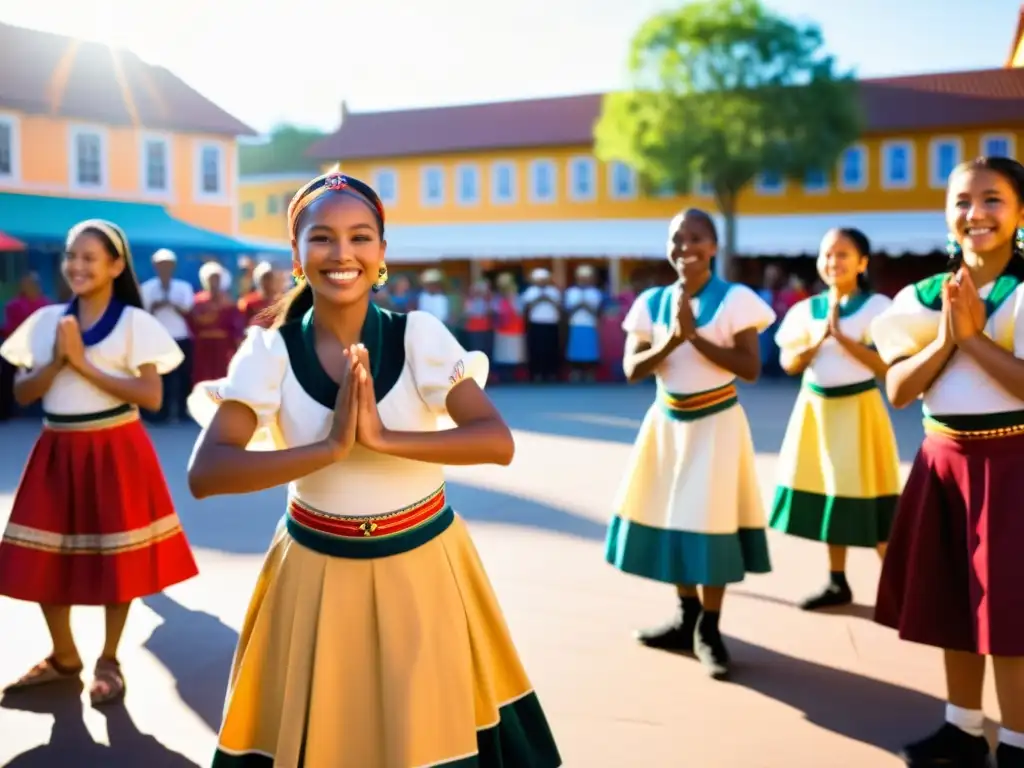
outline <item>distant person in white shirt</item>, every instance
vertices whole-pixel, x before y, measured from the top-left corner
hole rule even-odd
[[[157,276],[144,282],[141,287],[143,305],[165,328],[175,340],[184,355],[184,363],[163,377],[164,396],[160,411],[150,418],[155,421],[182,420],[187,414],[186,404],[191,388],[193,357],[193,343],[187,319],[194,305],[194,289],[188,282],[173,277],[178,262],[175,253],[167,249],[161,249],[152,255],[152,264]]]
[[[553,284],[550,270],[539,268],[532,271],[530,275],[531,284],[522,294],[523,311],[527,322],[527,338],[528,366],[533,381],[552,381],[557,378],[561,362],[561,351],[560,328],[562,295],[560,290]]]
[[[575,284],[566,290],[564,301],[565,312],[568,319],[568,337],[566,358],[572,367],[572,380],[593,380],[600,357],[598,329],[598,322],[604,299],[602,291],[596,286],[597,278],[596,270],[591,265],[580,265],[575,271]]]
[[[444,273],[438,269],[428,269],[421,275],[421,283],[422,291],[418,300],[418,309],[432,315],[443,323],[448,324],[450,317],[450,305],[448,296],[444,292]]]

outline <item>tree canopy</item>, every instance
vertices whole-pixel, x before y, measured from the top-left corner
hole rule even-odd
[[[703,0],[658,14],[642,25],[633,39],[629,59],[631,89],[605,96],[601,118],[595,127],[595,151],[602,160],[620,160],[635,170],[646,188],[668,189],[685,194],[699,181],[710,186],[727,226],[726,253],[733,251],[736,204],[738,193],[762,172],[802,180],[809,172],[832,169],[845,148],[858,138],[861,128],[860,106],[853,74],[838,72],[833,57],[825,52],[821,30],[814,24],[799,25],[767,9],[759,0]]]
[[[306,150],[324,135],[322,131],[285,124],[281,124],[272,129],[267,141],[259,144],[244,144],[239,146],[239,171],[241,175],[250,175],[297,172],[314,172],[318,170],[320,163],[305,156]]]

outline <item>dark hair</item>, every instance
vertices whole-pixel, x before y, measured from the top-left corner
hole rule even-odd
[[[112,260],[124,259],[124,268],[114,280],[112,294],[114,299],[125,305],[143,309],[140,287],[134,270],[132,256],[128,239],[121,228],[109,221],[89,220],[73,226],[67,236],[67,249],[71,246],[75,238],[87,233],[96,237]]]
[[[871,249],[871,244],[869,239],[865,233],[857,228],[849,227],[837,227],[831,231],[849,240],[853,245],[858,254],[862,257],[868,260],[870,267]],[[867,268],[863,273],[859,273],[857,277],[857,288],[863,292],[869,292],[871,289],[871,283]]]
[[[695,208],[688,208],[677,215],[682,219],[688,218],[695,219],[702,222],[707,228],[710,236],[714,244],[718,246],[718,234],[716,225],[712,216],[706,210]]]
[[[1012,158],[1001,156],[981,156],[972,160],[964,162],[957,166],[950,175],[950,179],[963,172],[974,170],[988,170],[1001,176],[1013,189],[1020,206],[1024,206],[1024,165]],[[1016,244],[1020,241],[1015,241],[1013,248],[1013,255],[1019,258],[1011,258],[1004,273],[1024,278],[1024,250]],[[956,272],[962,264],[962,252],[956,244],[946,265],[949,272]]]
[[[385,210],[379,196],[369,185],[358,179],[333,171],[315,178],[302,187],[293,197],[288,207],[288,222],[291,239],[296,242],[303,214],[320,197],[331,192],[348,195],[368,205],[373,213],[377,223],[380,237],[384,239]],[[282,296],[269,311],[269,315],[275,318],[273,325],[277,327],[301,318],[313,305],[313,292],[308,281],[297,277],[298,284]]]

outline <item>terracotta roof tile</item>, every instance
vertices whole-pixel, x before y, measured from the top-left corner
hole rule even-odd
[[[601,111],[601,93],[568,97],[346,115],[340,128],[311,147],[308,156],[323,160],[365,159],[453,152],[590,144],[594,125]],[[861,92],[868,133],[965,128],[990,125],[1024,125],[1024,69],[998,69],[861,80]]]
[[[231,135],[256,135],[255,131],[200,94],[164,68],[148,64],[131,52],[117,50],[98,43],[79,41],[64,36],[0,23],[0,106],[34,114],[53,114],[65,118],[99,122],[110,125],[131,125],[136,121],[148,129]],[[62,63],[69,65],[65,73]]]

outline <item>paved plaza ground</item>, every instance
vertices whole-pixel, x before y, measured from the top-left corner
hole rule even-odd
[[[826,566],[824,547],[770,533],[775,572],[749,579],[729,592],[722,621],[736,661],[731,683],[707,680],[694,659],[641,648],[630,638],[633,628],[663,621],[674,609],[672,588],[619,573],[603,563],[603,537],[612,499],[635,432],[654,392],[650,386],[496,388],[491,392],[516,432],[518,451],[512,467],[454,468],[449,473],[450,499],[469,522],[528,670],[550,718],[568,768],[885,768],[902,765],[894,753],[902,743],[938,725],[943,713],[940,657],[935,650],[904,643],[870,619],[879,564],[874,552],[853,552],[848,571],[858,604],[840,613],[809,615],[794,604],[824,581]],[[197,502],[188,495],[184,470],[197,430],[190,425],[152,429],[184,525],[200,562],[200,577],[136,605],[121,650],[128,688],[125,706],[105,711],[91,710],[84,695],[7,697],[0,705],[0,764],[16,768],[180,768],[209,766],[231,656],[251,588],[269,538],[283,510],[284,490]],[[796,390],[792,383],[767,381],[741,392],[754,432],[763,494],[770,501],[775,459]],[[48,651],[45,629],[37,607],[0,598],[0,680],[14,679]],[[12,492],[39,425],[19,422],[0,426],[0,526],[7,520]],[[73,619],[85,657],[93,658],[102,644],[101,610],[80,608]],[[894,415],[905,469],[921,437],[919,412],[914,408]],[[997,715],[992,687],[986,692],[986,712]]]

